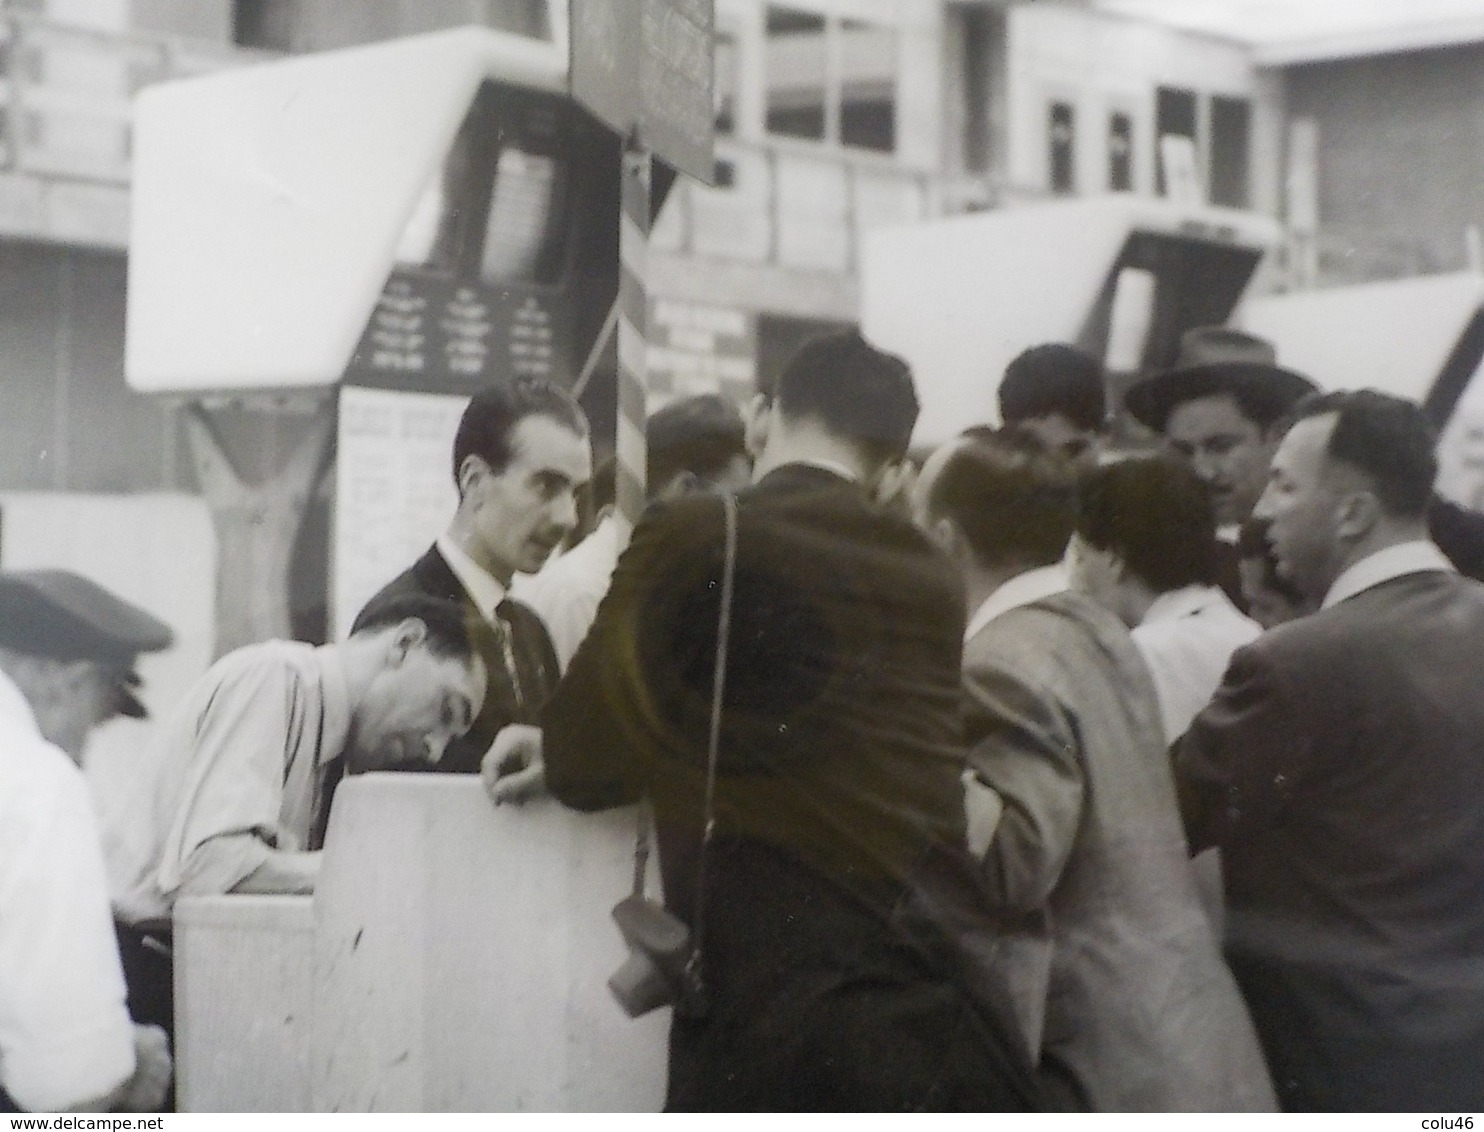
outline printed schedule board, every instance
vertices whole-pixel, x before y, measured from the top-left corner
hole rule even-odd
[[[469,400],[467,396],[345,386],[339,391],[338,450],[331,570],[331,639],[344,639],[361,607],[383,586],[417,560],[447,526],[457,506],[457,494],[452,475],[451,454],[458,421]]]
[[[534,375],[566,385],[572,366],[573,316],[570,302],[561,292],[515,286],[493,287],[436,275],[395,271],[383,291],[344,375],[348,383],[416,388],[442,392],[470,392],[491,380]]]

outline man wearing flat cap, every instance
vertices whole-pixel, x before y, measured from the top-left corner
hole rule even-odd
[[[14,572],[0,577],[0,649],[12,654],[7,671],[27,696],[43,735],[79,763],[89,731],[118,715],[143,718],[147,711],[135,692],[141,682],[133,667],[139,654],[165,649],[174,642],[171,628],[145,611],[126,602],[82,576],[61,569]]]
[[[89,731],[118,714],[143,715],[132,665],[139,653],[167,647],[173,638],[168,626],[82,577],[62,570],[0,574],[0,1108],[52,1111],[74,1108],[155,1109],[164,1097],[171,1067],[164,1034],[156,1027],[131,1025],[113,931],[96,820],[79,765]]]
[[[1176,366],[1135,385],[1126,393],[1125,406],[1136,420],[1164,436],[1171,447],[1185,457],[1208,488],[1218,524],[1220,581],[1228,596],[1244,610],[1234,547],[1240,524],[1249,517],[1266,484],[1270,462],[1278,440],[1275,427],[1302,398],[1318,389],[1309,378],[1274,364],[1272,346],[1261,339],[1222,327],[1200,327],[1186,334]]]

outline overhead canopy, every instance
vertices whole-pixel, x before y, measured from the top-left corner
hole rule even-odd
[[[1279,66],[1362,56],[1390,54],[1477,43],[1484,39],[1484,11],[1475,0],[1285,0],[1095,0],[1101,10],[1227,38],[1249,45],[1257,64]]]
[[[1147,269],[1154,277],[1153,355],[1145,360],[1158,364],[1177,345],[1179,332],[1190,325],[1225,321],[1240,297],[1259,258],[1278,236],[1276,222],[1252,213],[1117,195],[1008,208],[869,232],[862,251],[861,322],[863,333],[880,347],[903,356],[913,368],[922,408],[914,438],[916,445],[938,444],[969,425],[994,419],[995,395],[1006,365],[1025,348],[1047,342],[1078,343],[1101,357],[1106,348],[1113,295],[1121,267]]]
[[[393,266],[399,241],[427,185],[441,168],[481,83],[488,79],[554,93],[566,90],[566,57],[560,46],[471,26],[370,46],[268,63],[147,88],[137,99],[125,369],[129,385],[144,392],[292,389],[330,385],[340,378]]]
[[[1309,375],[1326,390],[1372,388],[1427,403],[1441,382],[1451,382],[1456,388],[1436,390],[1451,399],[1443,409],[1451,410],[1479,361],[1479,356],[1464,357],[1466,340],[1484,302],[1484,276],[1471,272],[1377,282],[1254,299],[1243,305],[1235,320],[1241,327],[1274,343],[1280,363]],[[1467,370],[1454,375],[1449,368]]]

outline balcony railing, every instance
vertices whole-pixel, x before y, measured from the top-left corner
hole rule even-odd
[[[850,274],[857,268],[861,235],[872,228],[973,211],[1046,195],[1032,190],[1014,190],[984,179],[952,178],[904,166],[888,158],[867,152],[824,148],[775,139],[764,142],[717,139],[716,152],[720,177],[717,187],[682,181],[652,234],[655,250],[762,265]]]
[[[125,187],[130,177],[132,96],[144,86],[167,79],[189,76],[273,57],[270,53],[240,49],[225,44],[144,33],[117,33],[50,21],[34,15],[11,11],[0,15],[0,172],[19,173]]]

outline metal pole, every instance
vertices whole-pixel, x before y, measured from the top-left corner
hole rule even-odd
[[[651,154],[644,146],[631,141],[624,150],[620,228],[620,259],[618,349],[618,395],[616,441],[616,500],[620,516],[632,525],[637,523],[645,507],[647,384],[647,311],[646,272],[650,211]]]

